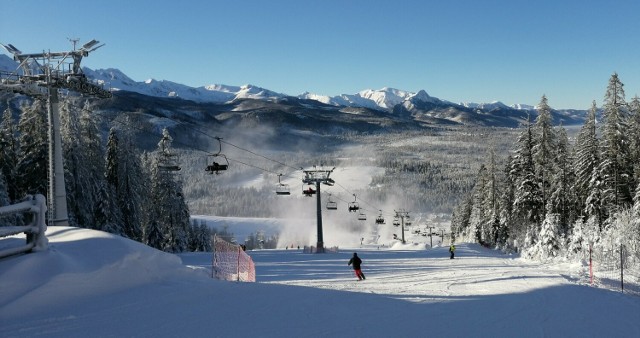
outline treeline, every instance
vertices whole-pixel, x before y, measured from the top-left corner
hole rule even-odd
[[[111,122],[112,126],[106,136],[102,135],[98,123],[98,116],[92,112],[90,102],[67,96],[60,104],[60,115],[66,189],[70,225],[105,231],[144,243],[158,249],[170,252],[195,251],[210,251],[210,234],[208,228],[190,224],[190,215],[182,190],[182,185],[167,167],[173,152],[171,146],[172,138],[165,128],[156,151],[142,152],[136,147],[129,129],[132,125],[124,113]],[[42,194],[47,196],[48,186],[48,136],[47,109],[44,101],[37,99],[32,101],[20,96],[11,96],[7,101],[0,123],[0,205],[7,205],[18,201],[28,194]]]
[[[548,100],[544,95],[537,107],[538,117],[533,123],[529,122],[522,129],[511,155],[499,160],[493,151],[478,171],[474,187],[456,207],[452,216],[452,231],[457,240],[472,241],[507,250],[524,252],[527,256],[542,259],[554,257],[581,255],[590,245],[596,249],[609,250],[614,243],[632,248],[640,248],[640,139],[640,100],[636,95],[630,102],[626,102],[622,83],[616,73],[610,79],[600,112],[594,101],[586,119],[574,142],[570,142],[566,129],[561,126],[553,127]],[[596,116],[601,112],[604,120],[597,124]]]

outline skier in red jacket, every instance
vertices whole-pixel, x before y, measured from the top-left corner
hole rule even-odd
[[[362,261],[357,255],[357,253],[354,253],[352,258],[349,260],[348,265],[353,265],[353,268],[357,277],[358,277],[358,280],[364,280],[366,276],[362,273],[361,269],[361,265]]]

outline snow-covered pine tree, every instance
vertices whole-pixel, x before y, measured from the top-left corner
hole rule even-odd
[[[453,241],[455,242],[459,236],[465,239],[469,237],[471,219],[471,215],[473,206],[473,195],[470,193],[462,198],[460,202],[455,209],[452,216],[451,231],[451,236]]]
[[[11,204],[7,190],[7,186],[6,181],[2,172],[0,172],[0,207],[6,206]],[[8,216],[4,216],[0,215],[0,226],[15,225],[15,216],[12,215]]]
[[[212,233],[210,229],[206,224],[202,223],[199,227],[198,235],[200,246],[198,247],[198,251],[207,252],[211,252],[212,250],[212,246],[211,241]]]
[[[118,211],[115,205],[113,197],[115,193],[109,184],[105,180],[101,184],[99,191],[98,200],[95,207],[94,216],[94,225],[96,229],[115,234],[122,235],[123,231],[121,225],[121,221],[118,215]]]
[[[540,102],[537,107],[538,115],[534,128],[534,141],[532,149],[532,155],[535,167],[535,172],[541,191],[543,210],[546,210],[547,202],[550,196],[550,191],[551,181],[554,174],[554,164],[557,138],[554,131],[553,126],[550,106],[548,105],[548,101],[545,95],[543,95]]]
[[[9,199],[16,202],[19,198],[16,184],[18,180],[16,171],[17,167],[19,146],[17,142],[17,130],[10,103],[8,101],[7,107],[4,111],[0,123],[0,172],[4,175],[7,185],[6,187]]]
[[[158,145],[158,150],[155,152],[151,162],[151,198],[150,202],[153,206],[151,215],[152,221],[157,221],[162,233],[164,239],[163,250],[170,252],[181,252],[187,250],[188,246],[189,213],[182,190],[182,186],[173,175],[172,171],[167,169],[166,163],[160,163],[173,153],[171,147],[172,139],[167,128],[163,129],[163,136]]]
[[[75,100],[69,97],[61,103],[60,115],[63,150],[63,155],[65,159],[65,177],[70,221],[77,226],[94,228],[94,214],[100,191],[104,178],[103,173],[104,161],[103,148],[100,133],[94,119],[91,115],[88,100],[81,109]]]
[[[473,202],[471,211],[469,232],[466,240],[481,243],[483,242],[483,227],[490,222],[487,217],[489,210],[486,210],[485,201],[487,200],[486,193],[487,191],[488,177],[487,169],[483,163],[478,171],[476,183],[471,193]]]
[[[500,219],[499,217],[500,226],[498,232],[498,245],[503,248],[508,249],[511,244],[511,234],[519,232],[515,228],[513,213],[513,202],[515,199],[515,187],[513,178],[511,174],[511,166],[512,160],[511,156],[508,156],[503,175],[504,179],[503,188],[500,195],[499,212]]]
[[[161,250],[163,249],[165,240],[162,229],[159,223],[154,219],[149,223],[145,229],[145,243],[149,246]]]
[[[630,225],[632,233],[631,243],[635,248],[640,249],[640,182],[636,189],[634,197],[634,202],[632,210],[632,220]],[[640,252],[636,252],[636,257],[640,262]]]
[[[602,129],[601,152],[601,160],[598,168],[603,186],[603,203],[608,215],[618,210],[631,206],[634,189],[632,167],[630,153],[629,140],[627,136],[628,126],[627,121],[623,85],[615,72],[610,79],[605,96],[603,105],[604,115],[604,123]]]
[[[486,222],[483,231],[482,237],[484,242],[493,246],[497,245],[498,233],[500,226],[500,207],[499,203],[500,189],[499,190],[500,182],[499,183],[500,177],[495,152],[492,148],[490,152],[487,174],[488,181],[486,187],[484,206],[489,213],[486,217]]]
[[[78,211],[78,206],[85,203],[77,194],[83,191],[80,189],[77,180],[83,177],[81,170],[82,165],[86,161],[81,157],[85,154],[82,148],[79,127],[79,119],[77,111],[73,109],[68,98],[60,102],[60,131],[62,143],[62,151],[64,160],[66,196],[67,196],[67,206],[70,226],[83,227],[87,224],[86,220],[77,220],[82,217],[82,213]]]
[[[575,193],[572,188],[575,183],[575,176],[572,165],[573,161],[568,138],[566,131],[561,125],[556,132],[557,138],[557,145],[554,162],[554,172],[550,186],[550,194],[547,206],[547,213],[558,214],[559,230],[561,235],[565,236],[569,233],[569,229],[576,217],[576,198]]]
[[[530,256],[544,260],[546,259],[558,257],[561,250],[561,246],[560,235],[558,231],[558,215],[550,213],[546,215],[541,227],[537,242],[531,250]]]
[[[119,181],[118,181],[120,177],[118,168],[119,164],[118,147],[119,142],[117,134],[115,128],[112,127],[109,131],[107,139],[106,151],[105,158],[105,174],[106,182],[114,188],[117,197],[119,185]]]
[[[587,247],[588,241],[587,234],[585,234],[585,222],[579,217],[574,223],[571,228],[571,232],[569,238],[568,248],[567,251],[569,255],[579,256],[581,259],[583,253],[589,248]]]
[[[529,240],[535,240],[540,225],[544,214],[542,194],[539,181],[535,174],[535,167],[533,157],[533,153],[534,139],[531,124],[527,123],[526,127],[522,132],[517,141],[515,152],[511,166],[511,176],[515,178],[515,197],[513,203],[513,211],[516,222],[522,222],[527,228],[527,232]],[[521,241],[521,238],[515,238],[520,243],[529,243],[526,241]]]
[[[629,130],[628,134],[630,151],[630,158],[632,163],[634,176],[634,181],[636,184],[640,183],[640,99],[636,94],[629,104],[629,111],[630,115],[629,120]]]
[[[599,148],[597,136],[596,120],[597,106],[594,100],[592,106],[589,110],[583,126],[577,136],[574,148],[575,152],[574,164],[573,165],[576,177],[573,190],[574,190],[580,210],[585,210],[587,197],[590,195],[590,183],[596,171],[599,160]]]
[[[199,244],[198,241],[198,237],[199,225],[196,219],[192,219],[191,222],[189,229],[188,247],[188,251],[192,252],[196,252]]]
[[[600,174],[600,170],[596,169],[593,173],[588,188],[588,195],[585,202],[584,214],[589,220],[597,225],[598,231],[602,231],[604,223],[609,214],[604,204],[604,187],[603,180]]]
[[[16,167],[17,177],[17,191],[18,199],[28,194],[42,194],[47,197],[48,185],[48,140],[47,115],[44,101],[37,99],[29,106],[23,105],[21,108],[22,111],[18,125],[19,137],[19,155]]]
[[[122,223],[122,235],[128,238],[138,241],[143,241],[141,219],[141,205],[143,190],[143,182],[144,177],[139,155],[137,153],[130,135],[123,131],[119,131],[111,127],[108,137],[106,159],[105,178],[115,193],[114,200],[115,205],[119,212]]]

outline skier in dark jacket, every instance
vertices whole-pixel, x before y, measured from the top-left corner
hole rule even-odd
[[[358,280],[364,280],[366,276],[362,273],[361,269],[361,265],[362,261],[357,255],[357,253],[354,253],[352,258],[349,260],[348,265],[353,265],[353,268],[357,277],[358,277]]]

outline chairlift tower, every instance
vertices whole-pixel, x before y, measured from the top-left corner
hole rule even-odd
[[[322,224],[322,217],[321,196],[320,187],[321,183],[327,185],[332,186],[336,182],[330,178],[330,174],[334,171],[335,167],[329,170],[323,169],[315,169],[315,166],[313,170],[303,170],[304,176],[302,182],[309,185],[314,184],[316,187],[316,197],[317,219],[317,253],[323,253],[324,251],[323,233]]]
[[[68,218],[60,128],[59,91],[61,89],[99,98],[110,98],[113,94],[101,86],[90,82],[83,73],[80,66],[81,59],[105,44],[99,45],[99,41],[92,40],[84,44],[80,49],[76,49],[77,40],[71,40],[74,46],[73,50],[64,52],[48,52],[28,54],[24,54],[12,44],[0,44],[3,48],[13,55],[13,59],[20,63],[15,72],[0,72],[0,90],[18,93],[36,98],[47,100],[47,104],[49,128],[49,190],[48,194],[49,208],[49,224],[63,226],[68,224]]]
[[[402,243],[405,244],[405,237],[404,232],[405,218],[409,218],[409,211],[407,211],[403,209],[398,209],[400,210],[394,210],[396,214],[396,217],[401,219],[401,227],[402,239]]]

